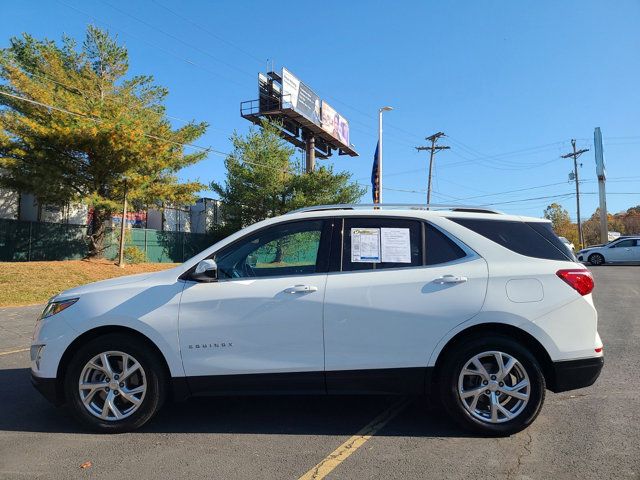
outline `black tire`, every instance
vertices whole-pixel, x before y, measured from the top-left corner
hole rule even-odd
[[[598,266],[602,265],[606,262],[603,255],[598,253],[593,253],[595,254],[591,254],[588,258],[588,260],[591,265]]]
[[[506,436],[514,434],[526,428],[535,420],[541,409],[544,401],[546,388],[545,379],[538,362],[529,350],[513,339],[502,335],[494,334],[484,338],[470,339],[458,344],[448,353],[441,366],[438,385],[440,401],[447,413],[464,428],[473,432],[489,436]],[[507,420],[502,423],[492,423],[488,420],[479,419],[470,413],[465,406],[458,391],[458,381],[463,368],[473,357],[484,352],[492,351],[502,352],[517,359],[529,378],[529,397],[528,402],[522,411],[511,420]]]
[[[160,408],[165,400],[168,380],[163,367],[164,360],[151,348],[135,337],[119,333],[114,333],[97,337],[79,348],[72,357],[65,374],[64,381],[64,390],[66,402],[75,418],[82,424],[92,430],[103,433],[120,433],[138,429],[152,418]],[[130,355],[140,364],[146,380],[146,391],[139,406],[128,416],[119,420],[103,420],[89,412],[81,399],[78,386],[85,365],[97,355],[110,351],[118,351]],[[106,395],[99,392],[95,395]],[[118,369],[116,364],[114,371]]]

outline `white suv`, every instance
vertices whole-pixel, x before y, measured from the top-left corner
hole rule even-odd
[[[469,208],[430,209],[353,206],[317,207],[262,221],[221,241],[176,268],[157,273],[118,278],[71,289],[51,299],[37,323],[31,350],[32,379],[36,387],[55,404],[66,403],[81,422],[100,431],[117,432],[139,428],[156,413],[168,395],[177,400],[196,395],[311,393],[424,394],[439,398],[448,412],[463,425],[482,433],[507,436],[531,424],[541,409],[546,389],[556,392],[589,386],[597,379],[603,364],[603,346],[597,330],[597,315],[592,299],[593,280],[589,270],[574,261],[547,221]]]

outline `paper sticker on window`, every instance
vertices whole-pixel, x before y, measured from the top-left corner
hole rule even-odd
[[[382,262],[397,263],[411,263],[410,230],[409,228],[381,228]]]
[[[380,263],[381,259],[380,250],[380,228],[351,228],[351,262],[366,263]]]

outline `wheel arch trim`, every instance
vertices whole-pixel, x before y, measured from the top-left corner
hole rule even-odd
[[[113,324],[98,326],[90,329],[77,336],[66,348],[59,361],[56,376],[56,394],[59,403],[64,403],[64,397],[63,384],[65,372],[74,354],[81,345],[95,338],[105,335],[115,333],[123,333],[137,338],[154,351],[162,360],[162,366],[169,381],[175,376],[171,370],[170,362],[167,359],[166,352],[151,338],[143,332],[128,326]],[[171,388],[171,384],[167,386]]]
[[[479,334],[500,334],[508,336],[517,340],[527,347],[538,361],[548,384],[554,383],[554,374],[553,361],[548,350],[542,342],[531,333],[517,325],[509,323],[497,322],[481,322],[483,323],[466,324],[460,325],[456,328],[452,330],[444,337],[440,341],[434,350],[429,360],[428,366],[433,368],[433,373],[430,382],[437,382],[440,368],[439,368],[447,354],[457,345],[466,339],[475,337]]]

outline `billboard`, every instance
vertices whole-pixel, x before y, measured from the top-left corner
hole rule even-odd
[[[596,171],[598,179],[605,179],[606,175],[605,164],[603,151],[602,138],[600,127],[596,127],[594,131],[594,143],[595,151]]]
[[[282,90],[283,102],[290,104],[292,109],[306,118],[319,126],[321,125],[321,102],[319,97],[307,86],[285,68],[282,69]]]
[[[349,146],[349,125],[346,119],[339,114],[328,103],[323,100],[322,103],[322,123],[321,125],[324,130],[345,145]]]

